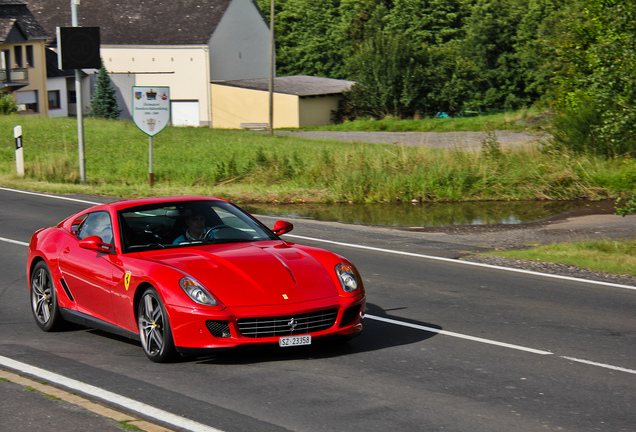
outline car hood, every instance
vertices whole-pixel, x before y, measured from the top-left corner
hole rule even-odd
[[[339,295],[330,271],[333,269],[326,269],[321,262],[309,253],[284,242],[266,242],[205,246],[193,246],[185,248],[167,250],[160,256],[155,256],[153,260],[178,269],[195,278],[209,289],[225,306],[232,307],[243,306],[288,304],[320,299]]]

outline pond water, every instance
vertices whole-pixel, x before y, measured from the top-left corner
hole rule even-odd
[[[449,203],[395,204],[259,204],[241,205],[245,209],[252,213],[283,218],[288,217],[305,218],[323,221],[334,221],[353,224],[370,225],[424,227],[466,225],[517,224],[535,222],[564,214],[612,214],[614,210],[614,200],[607,200],[594,202],[579,200],[574,201],[500,201]]]

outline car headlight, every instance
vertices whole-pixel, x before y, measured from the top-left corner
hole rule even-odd
[[[213,306],[218,305],[218,301],[197,281],[193,279],[188,277],[183,277],[179,282],[179,284],[186,294],[195,302],[202,305]]]
[[[339,263],[335,268],[336,274],[337,274],[343,290],[348,293],[356,291],[359,287],[358,279],[354,270],[351,265],[343,263]]]

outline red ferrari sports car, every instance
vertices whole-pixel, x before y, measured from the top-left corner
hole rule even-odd
[[[42,229],[33,234],[28,251],[27,270],[32,311],[37,324],[43,331],[53,331],[68,321],[138,339],[151,361],[164,362],[178,354],[197,354],[208,350],[260,344],[277,344],[282,347],[310,344],[316,340],[330,336],[349,338],[361,333],[365,304],[365,293],[362,280],[354,265],[342,256],[320,249],[284,241],[279,236],[292,230],[292,223],[277,221],[273,231],[238,207],[223,199],[203,197],[164,197],[123,201],[92,207],[67,218],[56,226]]]

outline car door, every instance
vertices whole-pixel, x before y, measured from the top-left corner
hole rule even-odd
[[[111,261],[111,253],[104,251],[98,251],[80,247],[80,240],[96,235],[100,237],[104,243],[113,243],[113,236],[112,223],[109,213],[105,211],[90,212],[79,225],[75,233],[76,238],[64,247],[60,255],[59,265],[62,276],[72,296],[76,303],[78,312],[82,312],[104,321],[114,323],[114,314],[111,296],[114,267]]]

